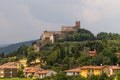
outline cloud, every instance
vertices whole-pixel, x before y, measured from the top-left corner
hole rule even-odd
[[[120,7],[119,3],[120,5],[120,1],[118,0],[113,0],[115,1],[111,0],[82,0],[82,1],[84,5],[84,8],[80,11],[82,12],[82,16],[83,16],[85,21],[90,23],[94,23],[98,22],[107,18],[112,18],[116,17],[117,18],[120,12],[120,10],[118,8]]]
[[[120,4],[119,6],[120,2],[119,0],[58,0],[47,0],[49,1],[43,0],[19,0],[0,0],[0,35],[1,39],[0,40],[0,44],[2,43],[6,43],[17,42],[39,38],[41,34],[44,30],[60,30],[61,26],[64,25],[74,25],[74,22],[76,19],[81,21],[81,24],[82,28],[85,28],[91,31],[96,34],[97,33],[102,31],[106,31],[111,32],[109,31],[115,32],[119,32],[119,28],[120,24],[119,25],[120,18],[119,13],[120,15],[120,9],[119,11]]]
[[[33,16],[32,17],[31,11],[29,5],[27,5],[23,0],[20,4],[18,1],[12,2],[14,1],[9,2],[9,4],[5,3],[7,2],[4,2],[4,1],[0,3],[1,4],[2,4],[0,8],[0,34],[1,32],[0,36],[1,38],[0,43],[10,43],[19,42],[27,40],[38,39],[40,36],[42,32],[43,31],[47,29],[50,30],[52,29],[50,28],[56,26],[56,24],[44,21],[41,20]],[[53,28],[54,31],[57,28]],[[10,7],[5,7],[8,6]]]

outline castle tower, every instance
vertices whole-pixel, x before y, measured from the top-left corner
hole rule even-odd
[[[79,29],[80,27],[80,21],[76,21],[75,24],[75,28]]]

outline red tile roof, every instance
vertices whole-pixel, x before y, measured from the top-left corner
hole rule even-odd
[[[8,68],[19,68],[16,66],[11,66],[5,65],[1,65],[0,67],[1,69]]]
[[[6,68],[19,68],[19,63],[15,62],[9,62],[7,63],[6,63],[2,65],[0,65],[0,68],[3,68],[1,69]]]
[[[120,52],[117,52],[114,54],[119,55],[120,55]]]
[[[81,70],[81,68],[76,68],[74,69],[66,70],[63,72],[80,72]]]
[[[97,52],[96,51],[96,50],[92,51],[89,51],[89,55],[91,56],[95,56]]]
[[[101,69],[105,66],[84,66],[82,67],[80,68],[82,69]]]
[[[30,67],[32,68],[26,68],[25,67],[24,72],[29,73],[34,73],[42,69],[38,68]]]
[[[107,66],[110,68],[114,70],[120,69],[120,66]]]
[[[49,70],[42,70],[37,73],[39,74],[45,74],[49,72]]]

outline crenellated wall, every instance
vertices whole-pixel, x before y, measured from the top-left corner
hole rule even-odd
[[[42,42],[43,41],[47,39],[49,39],[51,43],[54,43],[55,41],[56,36],[57,38],[61,36],[62,34],[62,32],[68,32],[73,31],[74,32],[78,31],[78,30],[80,27],[80,21],[76,21],[75,24],[75,26],[62,26],[62,27],[61,31],[44,31],[41,37]]]

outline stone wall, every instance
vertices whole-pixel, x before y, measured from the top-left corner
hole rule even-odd
[[[44,31],[41,37],[42,42],[43,41],[47,39],[49,39],[51,43],[54,43],[55,42],[55,38],[57,38],[61,36],[62,34],[62,32],[67,32],[74,31],[74,32],[78,31],[78,30],[80,27],[80,21],[76,21],[75,24],[75,26],[62,26],[62,27],[61,31]]]

